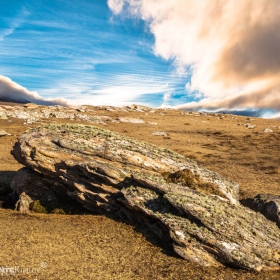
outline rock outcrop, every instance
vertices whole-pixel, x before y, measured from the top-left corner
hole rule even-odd
[[[43,119],[67,119],[73,121],[84,121],[95,124],[101,124],[106,126],[108,122],[109,123],[126,123],[145,124],[145,121],[139,118],[124,117],[120,117],[112,118],[108,116],[101,115],[101,116],[95,114],[100,110],[103,110],[115,112],[125,112],[127,113],[132,112],[145,113],[150,112],[153,110],[150,108],[137,105],[122,107],[114,107],[86,106],[86,105],[74,107],[63,107],[58,105],[52,106],[47,106],[37,105],[32,103],[28,103],[23,106],[19,105],[16,106],[0,105],[0,119],[9,119],[15,118],[24,120],[24,125],[32,124],[38,122]],[[154,121],[153,123],[148,122],[148,124],[157,125]]]
[[[195,162],[171,151],[106,130],[91,126],[79,125],[52,125],[34,129],[20,137],[14,147],[12,153],[17,160],[29,168],[22,169],[11,185],[18,195],[24,192],[34,200],[40,201],[65,196],[80,203],[84,208],[96,213],[118,213],[123,219],[142,221],[161,238],[172,240],[174,249],[181,257],[205,266],[216,266],[227,265],[256,271],[280,268],[280,232],[277,226],[261,215],[239,204],[238,197],[238,185],[200,166]],[[37,179],[32,184],[32,173]]]

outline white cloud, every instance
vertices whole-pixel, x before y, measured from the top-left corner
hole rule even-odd
[[[166,92],[163,97],[163,102],[160,107],[162,108],[169,107],[171,106],[168,104],[168,103],[171,98],[172,94],[172,92]]]
[[[89,75],[90,76],[85,76],[81,79],[73,77],[70,85],[68,77],[64,79],[60,79],[56,84],[53,84],[51,89],[40,90],[40,92],[45,95],[52,96],[59,96],[63,92],[65,97],[71,104],[80,105],[86,104],[93,105],[100,105],[121,106],[130,105],[133,103],[137,103],[137,100],[141,100],[141,104],[144,104],[148,106],[155,106],[153,103],[154,100],[149,101],[149,95],[159,94],[160,95],[174,91],[173,83],[167,83],[166,80],[172,80],[172,78],[163,75],[155,76],[146,76],[146,73],[142,75],[138,74],[104,75],[101,81],[99,76],[97,77]],[[105,84],[103,80],[107,80]]]
[[[16,83],[11,80],[10,78],[3,76],[0,75],[0,99],[8,101],[17,102],[21,102],[25,103],[30,102],[42,105],[59,105],[66,106],[70,105],[69,102],[62,98],[45,98],[41,97],[38,93],[34,91],[32,92],[28,91],[27,89]]]
[[[277,119],[280,120],[280,113],[278,113],[273,115],[269,118],[273,119]]]
[[[230,0],[166,0],[162,1],[154,0],[110,0],[110,8],[116,13],[120,13],[122,9],[126,13],[140,17],[146,22],[155,37],[154,53],[168,60],[173,60],[178,67],[178,72],[184,74],[184,66],[191,66],[192,77],[191,84],[186,87],[191,91],[197,91],[203,94],[203,100],[196,102],[184,104],[184,107],[193,108],[225,108],[229,109],[240,108],[268,108],[280,111],[280,84],[279,80],[280,70],[280,0],[248,0],[244,1]],[[114,8],[117,4],[118,10]]]
[[[122,0],[108,0],[108,2],[107,2],[109,7],[115,14],[119,14],[122,11],[123,5],[124,4]]]

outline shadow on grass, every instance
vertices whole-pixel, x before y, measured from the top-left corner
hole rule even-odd
[[[141,233],[145,238],[149,242],[156,246],[161,248],[162,252],[167,255],[174,257],[179,257],[174,251],[172,245],[172,241],[169,235],[169,232],[167,228],[157,220],[146,217],[141,213],[136,213],[131,211],[125,207],[122,208],[126,211],[117,211],[113,213],[102,214],[113,220],[120,223],[124,223],[130,226],[132,226],[135,231]],[[39,207],[44,207],[46,213],[66,214],[87,215],[103,215],[91,212],[82,207],[78,202],[71,200],[63,199],[59,196],[59,205],[51,205],[42,203]],[[14,205],[18,198],[13,197],[12,191],[10,185],[17,171],[0,171],[0,207],[14,209]],[[61,210],[60,213],[51,211],[56,208]],[[154,233],[155,230],[161,237]],[[7,200],[9,196],[10,200]]]
[[[114,221],[127,224],[128,226],[132,226],[135,231],[141,233],[144,238],[149,242],[155,246],[160,248],[163,253],[169,256],[177,258],[182,258],[177,254],[175,253],[172,245],[173,241],[170,237],[168,229],[162,224],[158,221],[151,219],[147,217],[141,216],[142,215],[140,212],[138,217],[134,217],[138,215],[129,210],[124,208],[126,213],[121,213],[122,209],[117,212],[119,213],[104,215],[106,216]],[[161,237],[160,237],[153,231],[160,232]],[[129,215],[130,217],[126,216]]]

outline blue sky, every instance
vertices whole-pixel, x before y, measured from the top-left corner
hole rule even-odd
[[[154,107],[165,106],[193,110],[230,112],[240,114],[280,118],[280,4],[279,0],[248,0],[244,1],[228,0],[82,0],[2,0],[0,12],[0,99],[7,96],[20,97],[36,103],[111,105],[119,106],[138,103]]]
[[[183,76],[176,74],[176,70],[171,61],[155,55],[153,51],[154,37],[149,31],[143,20],[118,16],[113,14],[105,0],[94,1],[84,0],[47,0],[9,0],[2,3],[0,13],[0,73],[15,82],[31,91],[35,91],[44,98],[52,98],[61,97],[74,102],[78,101],[96,104],[111,103],[115,105],[135,102],[157,107],[163,104],[175,105],[189,100],[186,94],[185,85],[188,79],[187,75]]]

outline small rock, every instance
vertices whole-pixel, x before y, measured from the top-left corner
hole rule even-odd
[[[249,129],[253,129],[257,126],[255,125],[253,125],[249,123],[247,123],[243,125]]]
[[[263,131],[266,133],[272,133],[274,131],[269,128],[267,128]]]
[[[0,130],[0,136],[10,136],[12,135],[8,133],[4,130]]]
[[[141,119],[135,118],[121,117],[116,119],[119,121],[125,123],[145,123],[145,121]]]
[[[24,191],[19,197],[19,199],[16,204],[15,206],[15,210],[16,210],[22,213],[29,213],[30,211],[30,205],[33,201]]]
[[[159,132],[155,131],[157,132],[153,132],[150,134],[157,136],[167,136],[169,135],[165,132]]]

